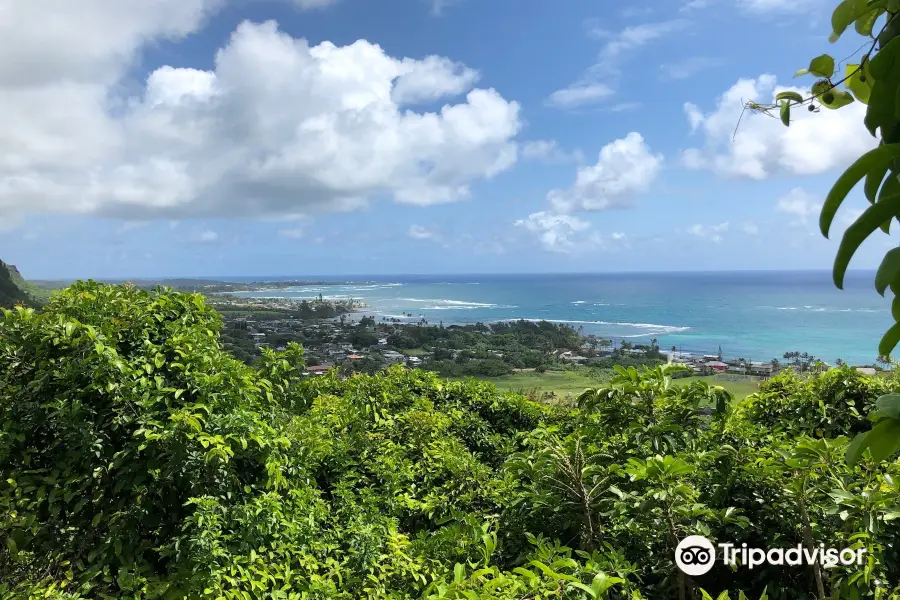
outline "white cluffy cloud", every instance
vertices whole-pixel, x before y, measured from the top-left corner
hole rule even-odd
[[[696,237],[708,240],[715,243],[720,243],[723,239],[722,234],[728,230],[729,226],[729,222],[723,222],[718,224],[709,226],[697,224],[688,229],[688,233]]]
[[[794,188],[786,194],[782,196],[777,200],[776,211],[795,216],[795,224],[805,225],[808,219],[818,214],[822,207],[820,199],[815,197],[801,188]]]
[[[555,214],[543,211],[530,214],[527,219],[515,221],[515,226],[524,228],[533,233],[537,234],[539,241],[544,249],[552,252],[567,253],[574,249],[576,242],[571,239],[573,234],[588,229],[591,224],[587,221],[571,215]]]
[[[578,235],[591,227],[591,223],[569,213],[582,212],[593,212],[630,207],[638,195],[649,190],[661,169],[663,159],[661,155],[652,153],[641,135],[634,131],[622,138],[614,141],[601,148],[596,164],[578,167],[574,184],[570,188],[551,190],[546,196],[552,210],[531,213],[527,219],[516,220],[515,225],[536,234],[543,248],[550,251],[569,253],[577,247],[608,249],[612,246],[623,246],[626,242],[626,234],[618,232],[605,237],[597,233],[587,236],[586,240],[577,240]]]
[[[866,106],[857,102],[838,110],[821,109],[817,114],[802,108],[792,111],[791,127],[785,127],[778,118],[746,111],[741,118],[744,102],[751,100],[761,103],[773,102],[777,93],[787,90],[803,93],[809,90],[777,86],[775,76],[762,74],[758,79],[741,79],[719,98],[714,112],[704,113],[695,104],[686,104],[685,109],[692,131],[702,135],[704,145],[684,151],[681,159],[688,168],[709,169],[726,176],[764,179],[780,174],[812,175],[845,166],[861,154],[876,146],[876,141],[862,125]]]
[[[31,0],[9,3],[0,22],[0,53],[22,59],[0,63],[0,111],[5,117],[4,135],[0,136],[0,216],[5,219],[28,213],[84,213],[132,219],[251,215],[275,217],[324,210],[353,210],[375,194],[388,194],[399,202],[424,205],[467,199],[472,181],[490,177],[512,166],[518,157],[515,137],[520,129],[519,106],[492,89],[471,89],[478,76],[475,71],[445,58],[395,59],[364,39],[343,47],[327,42],[314,46],[279,31],[275,22],[241,23],[216,55],[212,71],[163,66],[149,74],[142,88],[123,96],[121,83],[144,45],[163,39],[177,39],[198,30],[221,0],[155,0],[151,2]],[[443,99],[443,107],[434,112],[414,112],[408,105]],[[306,9],[326,4],[325,0],[298,1]],[[454,105],[448,98],[464,94]]]
[[[630,206],[637,195],[648,191],[660,171],[663,160],[661,155],[652,153],[641,135],[632,131],[626,137],[613,141],[602,148],[596,164],[579,168],[573,186],[565,190],[553,190],[549,192],[548,199],[555,212],[566,213],[581,211],[599,211]]]

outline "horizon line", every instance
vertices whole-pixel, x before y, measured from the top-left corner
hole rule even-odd
[[[227,281],[234,278],[260,278],[256,281],[265,282],[269,278],[275,278],[301,281],[317,278],[328,280],[342,278],[346,281],[359,281],[355,278],[373,278],[469,277],[524,276],[586,276],[609,275],[664,275],[756,273],[760,274],[773,273],[831,273],[831,268],[818,268],[814,269],[744,269],[722,270],[674,270],[662,271],[640,270],[607,271],[535,272],[521,271],[467,273],[463,272],[417,273],[373,273],[282,275],[187,275],[179,276],[167,275],[163,276],[85,277],[26,278],[26,281],[42,282],[65,281],[138,281],[195,280]],[[846,273],[875,273],[877,268],[869,269],[850,269]]]

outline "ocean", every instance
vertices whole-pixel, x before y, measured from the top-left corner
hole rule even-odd
[[[413,323],[423,318],[431,324],[459,324],[517,319],[546,320],[583,328],[583,333],[644,344],[655,338],[664,350],[673,348],[696,354],[716,354],[720,346],[725,357],[753,360],[781,359],[787,351],[807,352],[830,364],[839,358],[852,364],[874,364],[879,339],[892,323],[889,298],[882,298],[874,291],[873,272],[848,272],[844,290],[835,289],[829,271],[765,272],[567,274],[543,275],[367,276],[315,277],[315,281],[363,281],[367,283],[324,285],[238,293],[246,297],[328,298],[357,299],[367,304],[366,312],[380,321],[382,317]],[[265,278],[269,281],[304,279],[300,277]],[[230,278],[235,281],[253,281],[261,278]]]

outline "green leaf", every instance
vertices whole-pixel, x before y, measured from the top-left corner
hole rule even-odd
[[[835,62],[831,56],[827,54],[822,54],[813,59],[812,60],[808,68],[809,73],[824,78],[829,78],[834,74]]]
[[[845,68],[845,85],[861,103],[868,104],[871,96],[872,87],[874,79],[865,75],[865,68],[857,64],[848,64]]]
[[[780,115],[782,123],[786,126],[790,126],[790,102],[786,101],[781,102]]]
[[[874,169],[867,173],[866,175],[864,187],[865,194],[870,203],[874,203],[876,201],[878,190],[888,169],[888,164],[884,164],[883,166]]]
[[[900,50],[900,43],[898,37],[893,38],[879,50],[871,60],[869,66],[871,74],[878,80],[883,80],[889,75],[895,61]]]
[[[792,91],[785,91],[777,94],[775,98],[776,101],[784,100],[788,100],[797,103],[802,103],[804,99],[802,95],[796,92]]]
[[[845,460],[850,467],[856,464],[862,456],[868,446],[868,432],[864,432],[855,436],[855,437],[848,445],[845,455]]]
[[[900,144],[886,144],[866,153],[854,162],[838,179],[829,192],[822,209],[820,217],[820,229],[826,239],[835,215],[838,209],[852,188],[869,172],[891,162],[900,156]]]
[[[895,321],[900,322],[900,296],[896,296],[892,302],[892,306],[891,311],[892,317]]]
[[[866,0],[844,0],[834,10],[831,17],[831,23],[833,31],[829,39],[832,43],[836,41],[846,29],[852,23],[865,11]]]
[[[896,279],[900,273],[900,248],[895,248],[887,252],[876,273],[875,280],[875,287],[879,294],[883,296],[890,283]]]
[[[864,240],[870,236],[884,221],[889,220],[898,213],[896,202],[900,200],[900,196],[892,196],[870,206],[846,231],[842,239],[834,262],[833,277],[836,287],[843,290],[843,280],[850,260]]]
[[[879,354],[885,356],[889,356],[900,340],[900,323],[895,323],[883,336],[879,344]]]
[[[900,394],[887,394],[878,398],[876,402],[876,409],[886,414],[893,419],[900,419]]]
[[[870,9],[858,18],[856,19],[855,24],[856,32],[863,36],[868,37],[871,35],[875,21],[884,13],[884,9],[880,8],[873,8],[875,9]]]
[[[571,588],[576,588],[581,590],[588,594],[591,599],[597,599],[598,597],[594,590],[582,583],[578,582],[573,582],[569,584]]]
[[[832,88],[818,97],[822,105],[829,109],[834,110],[847,106],[855,101],[853,95],[846,91],[838,88]]]
[[[879,461],[885,460],[896,452],[900,446],[900,420],[892,419],[884,419],[877,424],[868,434],[867,438],[868,446],[874,460]]]

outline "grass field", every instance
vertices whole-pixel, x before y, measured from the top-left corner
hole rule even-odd
[[[672,384],[679,385],[687,385],[694,381],[705,381],[712,385],[717,385],[723,387],[730,392],[734,396],[736,401],[742,400],[747,396],[758,391],[758,385],[754,382],[737,382],[733,381],[717,380],[713,374],[709,376],[698,376],[674,380]]]
[[[583,374],[573,372],[549,371],[544,373],[516,373],[509,375],[481,379],[492,382],[500,390],[522,393],[537,389],[539,393],[552,392],[560,399],[565,399],[569,393],[574,397],[581,393],[585,388],[603,385],[597,380]]]
[[[570,393],[573,398],[579,395],[585,388],[602,386],[601,381],[580,373],[570,372],[551,371],[543,373],[516,373],[504,376],[482,379],[491,382],[500,390],[522,393],[537,389],[539,393],[552,392],[560,399],[565,399]],[[706,381],[711,384],[722,386],[734,395],[736,401],[742,400],[748,395],[757,391],[757,384],[752,382],[739,382],[716,380],[714,376],[704,376],[672,380],[674,385],[686,385],[694,381]]]

